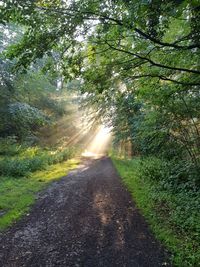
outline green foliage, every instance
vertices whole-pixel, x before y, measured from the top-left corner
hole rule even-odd
[[[12,160],[8,158],[0,161],[0,171],[1,169],[0,175],[16,176],[23,176],[29,173],[30,163],[30,161],[29,160],[25,160],[21,161],[22,160]]]
[[[10,138],[2,139],[0,143],[0,153],[3,157],[0,158],[0,175],[6,176],[13,177],[29,176],[32,172],[45,169],[50,165],[60,163],[69,159],[73,157],[76,152],[75,148],[70,148],[72,147],[67,148],[57,149],[47,149],[45,150],[38,147],[28,147],[24,144],[23,146],[18,144]]]
[[[167,182],[166,179],[171,179],[170,175],[171,170],[168,165],[168,163],[156,158],[150,158],[146,159],[136,158],[133,160],[123,160],[113,157],[114,163],[125,184],[132,194],[137,206],[139,207],[147,220],[156,236],[163,242],[172,254],[173,266],[198,266],[200,258],[200,246],[199,248],[200,241],[200,224],[199,226],[200,214],[199,210],[200,204],[200,194],[199,190],[190,187],[186,184],[182,184],[176,187],[166,186]]]
[[[22,177],[15,177],[18,179],[13,179],[13,177],[5,176],[0,176],[0,211],[2,214],[0,217],[0,231],[3,230],[9,226],[24,215],[29,211],[30,207],[34,202],[36,198],[36,193],[41,190],[45,188],[50,182],[54,181],[67,174],[69,171],[77,166],[78,162],[77,160],[69,160],[61,163],[56,164],[49,166],[44,170],[38,171],[33,173],[28,176]]]
[[[8,118],[10,119],[8,123],[8,128],[11,128],[13,131],[13,127],[15,127],[15,129],[13,133],[11,131],[11,134],[15,134],[21,137],[25,136],[23,135],[28,135],[33,129],[35,130],[44,125],[48,123],[47,117],[40,110],[25,103],[21,103],[17,102],[17,103],[10,104],[8,107]]]
[[[0,137],[6,137],[10,135],[14,135],[19,139],[30,139],[30,137],[36,136],[39,129],[43,126],[53,122],[65,114],[65,107],[60,99],[58,100],[60,93],[56,91],[57,87],[58,71],[56,76],[52,77],[50,73],[46,76],[42,71],[44,66],[50,57],[50,56],[36,62],[32,65],[30,69],[19,73],[14,72],[14,68],[15,60],[8,60],[5,56],[5,51],[9,45],[13,44],[20,40],[24,30],[22,26],[12,23],[5,25],[0,25],[2,33],[0,37],[0,70],[1,80],[0,87],[2,92],[0,100]]]
[[[148,179],[149,181],[154,180],[158,181],[162,184],[164,188],[171,190],[185,190],[186,193],[189,190],[195,191],[198,190],[200,182],[199,177],[199,171],[200,165],[196,165],[189,161],[181,160],[176,159],[172,160],[161,159],[157,157],[146,157],[141,161],[140,166],[140,177],[144,179]]]
[[[69,149],[65,149],[57,152],[50,157],[48,161],[49,164],[54,164],[62,162],[74,156],[75,154],[75,149],[71,148]]]
[[[144,179],[154,180],[158,181],[167,179],[167,176],[169,176],[168,171],[169,173],[169,167],[167,163],[167,162],[155,157],[148,157],[147,159],[143,159],[140,163],[140,177]]]
[[[61,74],[57,78],[61,83],[61,88],[68,79],[78,77],[82,93],[87,93],[88,102],[98,111],[98,117],[103,116],[113,128],[116,142],[127,141],[131,142],[135,154],[152,155],[167,159],[180,157],[193,163],[197,162],[200,154],[199,145],[200,140],[199,127],[200,110],[199,101],[200,72],[198,67],[199,63],[199,8],[198,1],[171,1],[167,2],[149,1],[117,1],[114,5],[112,2],[83,0],[67,3],[60,1],[53,4],[48,1],[42,1],[30,3],[26,1],[21,2],[1,1],[2,19],[5,23],[18,22],[23,28],[23,35],[18,42],[10,40],[6,48],[6,55],[17,69],[27,69],[30,64],[32,70],[44,69],[52,80],[51,85],[55,84],[55,72]],[[62,112],[50,97],[45,98],[40,89],[47,87],[48,79],[41,79],[41,73],[32,74],[25,77],[17,78],[18,84],[17,89],[23,94],[26,101],[20,101],[49,114],[53,108],[55,114],[62,114]],[[78,35],[86,37],[86,42],[79,41]],[[95,23],[92,32],[89,25],[92,19]],[[31,94],[37,77],[37,89]]]
[[[17,143],[16,138],[15,136],[10,136],[6,138],[0,138],[0,155],[3,156],[7,155],[8,156],[13,156],[17,154],[23,149],[21,145]]]

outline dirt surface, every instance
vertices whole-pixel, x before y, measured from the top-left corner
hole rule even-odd
[[[104,158],[93,160],[85,160],[81,166],[62,179],[50,185],[46,190],[39,194],[37,201],[31,210],[24,218],[7,231],[0,234],[0,266],[3,267],[44,267],[61,266],[72,267],[110,267],[114,266],[127,267],[147,266],[151,267],[164,266],[171,266],[166,263],[167,253],[155,239],[151,233],[145,221],[131,199],[130,195],[121,183],[120,179],[109,158],[103,157]]]

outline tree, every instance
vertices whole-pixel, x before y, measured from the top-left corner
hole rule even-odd
[[[26,30],[20,43],[12,45],[7,51],[8,57],[17,59],[16,68],[27,67],[31,62],[35,62],[37,58],[41,58],[53,53],[59,52],[59,65],[62,69],[62,75],[68,79],[78,77],[82,82],[82,93],[88,93],[88,99],[98,110],[98,114],[105,115],[110,110],[115,110],[118,115],[111,114],[111,124],[118,125],[118,129],[125,127],[124,133],[126,137],[139,142],[137,146],[144,152],[155,153],[162,151],[161,146],[166,152],[173,139],[174,145],[182,148],[192,161],[198,161],[199,155],[199,92],[200,80],[199,57],[200,46],[199,39],[200,8],[199,1],[166,1],[126,1],[122,0],[116,1],[93,1],[89,0],[79,1],[17,1],[2,1],[1,9],[2,13],[2,22],[14,21],[26,26]],[[135,127],[138,118],[135,114],[135,101],[141,104],[142,121]],[[177,154],[182,149],[177,148]],[[124,86],[125,93],[121,92]],[[127,99],[132,99],[129,104]],[[130,112],[126,111],[131,107]],[[145,127],[146,131],[142,131]]]
[[[2,51],[0,59],[0,87],[1,91],[0,106],[0,137],[4,137],[14,135],[19,139],[26,138],[27,136],[35,134],[40,127],[49,124],[51,120],[52,122],[54,117],[58,117],[63,115],[65,111],[63,106],[55,98],[56,93],[56,88],[53,84],[53,78],[49,75],[45,76],[42,72],[42,68],[47,59],[45,59],[38,61],[25,73],[19,73],[13,72],[13,67],[15,63],[15,60],[10,60],[5,57],[4,52],[7,47],[8,46],[18,41],[23,34],[23,28],[12,24],[9,24],[5,26],[1,26],[2,33],[1,40],[0,51]]]

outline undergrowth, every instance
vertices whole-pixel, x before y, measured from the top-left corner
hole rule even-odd
[[[36,198],[36,193],[44,188],[48,183],[57,179],[67,174],[69,171],[77,166],[78,160],[72,159],[75,155],[77,150],[70,148],[62,148],[46,149],[38,147],[28,147],[24,145],[20,145],[9,140],[3,140],[0,144],[0,230],[2,230],[9,226],[23,215],[27,213],[30,208],[31,204],[33,204]]]
[[[166,162],[161,162],[154,158],[148,158],[144,159],[136,158],[131,160],[112,157],[114,163],[125,184],[132,194],[137,206],[139,207],[150,225],[157,238],[163,242],[172,255],[172,261],[174,266],[185,267],[193,266],[194,267],[199,266],[200,260],[200,194],[194,183],[180,182],[178,177],[176,181],[175,177],[176,173],[171,171],[173,166],[166,166]]]
[[[71,158],[75,155],[76,150],[71,148],[55,149],[42,149],[38,147],[32,147],[28,148],[26,147],[22,147],[18,148],[18,144],[11,149],[8,145],[8,152],[5,151],[5,155],[4,156],[0,146],[0,152],[1,156],[0,161],[0,175],[7,176],[17,177],[28,175],[33,172],[38,170],[42,170],[53,164],[59,163]]]

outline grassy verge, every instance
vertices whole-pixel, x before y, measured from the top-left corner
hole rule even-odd
[[[132,195],[136,203],[149,223],[150,226],[155,235],[168,249],[172,254],[172,261],[174,266],[185,267],[193,266],[194,267],[200,266],[200,241],[199,243],[200,223],[199,203],[200,197],[183,190],[179,192],[163,188],[162,184],[158,181],[145,179],[141,177],[140,172],[141,160],[137,159],[129,160],[112,157],[113,162],[119,173],[124,183],[128,188]]]
[[[18,219],[30,209],[30,205],[34,203],[36,197],[36,193],[41,190],[51,182],[56,180],[65,175],[72,169],[76,167],[79,161],[72,159],[48,166],[47,166],[45,170],[36,171],[26,176],[15,177],[9,176],[0,176],[0,230],[2,230],[9,226]]]

